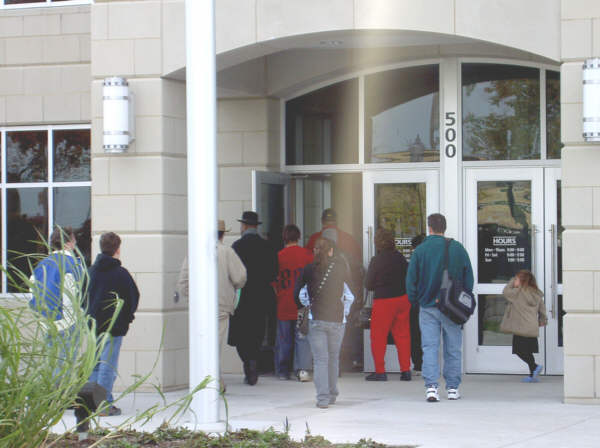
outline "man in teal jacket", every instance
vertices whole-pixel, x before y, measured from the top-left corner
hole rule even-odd
[[[419,322],[421,331],[423,355],[422,372],[426,388],[426,399],[430,402],[439,402],[438,383],[440,372],[439,359],[440,333],[444,340],[443,363],[444,361],[443,374],[445,380],[448,400],[454,400],[461,398],[458,389],[461,382],[462,354],[462,326],[456,324],[441,313],[437,306],[442,275],[446,240],[444,236],[446,228],[446,218],[437,212],[427,218],[429,235],[415,250],[411,256],[406,279],[407,292],[411,303],[420,304]],[[449,249],[448,271],[452,278],[462,280],[464,288],[471,291],[474,283],[472,268],[469,257],[465,249],[459,242],[452,240]]]

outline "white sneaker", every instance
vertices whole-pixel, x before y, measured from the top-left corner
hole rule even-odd
[[[299,370],[297,376],[299,381],[302,382],[307,382],[311,381],[311,376],[309,372],[305,370]]]
[[[440,401],[438,392],[438,388],[434,386],[431,386],[426,389],[426,400],[429,402],[438,402]]]
[[[460,399],[460,394],[458,390],[459,389],[454,389],[452,388],[447,390],[447,396],[448,400],[456,400]]]

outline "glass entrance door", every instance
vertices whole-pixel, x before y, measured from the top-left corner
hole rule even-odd
[[[547,374],[563,374],[564,363],[563,342],[563,317],[565,313],[563,309],[562,270],[562,234],[561,211],[561,175],[560,168],[548,168],[544,170],[545,178],[545,248],[546,259],[545,268],[545,298],[548,315],[548,325],[545,329],[546,345],[546,354],[545,370]]]
[[[524,363],[512,354],[512,335],[502,333],[499,328],[507,303],[501,293],[506,283],[521,269],[531,270],[544,294],[549,317],[549,326],[540,330],[539,350],[535,361],[544,365],[546,373],[562,373],[562,364],[557,361],[561,355],[562,337],[558,338],[562,320],[558,271],[559,256],[560,190],[559,173],[553,169],[535,168],[483,169],[466,169],[465,182],[465,224],[466,246],[472,261],[475,279],[474,291],[478,305],[474,317],[468,321],[465,327],[465,371],[475,373],[526,373],[527,369]],[[551,272],[555,272],[555,281],[552,280]]]
[[[420,171],[401,171],[365,172],[363,176],[363,226],[364,230],[363,247],[365,267],[375,253],[373,237],[376,229],[382,227],[394,232],[398,250],[409,260],[412,252],[411,242],[414,237],[427,234],[427,228],[426,219],[428,215],[439,211],[439,175],[437,170],[424,170]],[[385,358],[386,372],[400,372],[395,346],[390,343],[387,348]],[[375,371],[370,347],[370,331],[366,330],[364,336],[364,371]]]

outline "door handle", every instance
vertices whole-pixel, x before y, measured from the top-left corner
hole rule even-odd
[[[536,225],[534,224],[532,225],[531,254],[531,270],[534,275],[538,275],[536,270],[537,266],[537,240],[536,242],[538,230]]]
[[[369,263],[372,257],[373,233],[373,227],[371,226],[369,226],[367,231],[368,239],[368,261]]]
[[[552,303],[550,312],[553,319],[557,318],[556,317],[556,313],[558,306],[557,270],[557,242],[558,238],[556,225],[552,224],[549,230],[551,234],[551,297]]]

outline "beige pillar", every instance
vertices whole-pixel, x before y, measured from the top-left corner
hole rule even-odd
[[[563,257],[564,307],[567,313],[564,319],[564,342],[565,364],[564,393],[566,402],[587,403],[600,403],[600,174],[600,144],[592,144],[584,142],[582,134],[582,64],[587,57],[600,57],[600,4],[593,0],[571,0],[562,2],[561,19],[562,30],[561,41],[561,132],[564,145],[562,152],[562,217],[565,230],[563,234]]]
[[[170,28],[172,7],[182,7],[183,3],[168,3],[149,1],[95,2],[91,8],[92,95],[92,220],[95,254],[99,235],[104,231],[114,231],[122,236],[122,262],[135,278],[142,295],[136,317],[124,341],[119,363],[119,377],[115,386],[118,390],[131,383],[133,374],[144,375],[151,371],[156,362],[150,381],[168,390],[188,386],[188,327],[187,304],[174,298],[176,280],[186,249],[186,161],[185,82],[162,78],[165,62],[171,52],[165,46],[165,35]],[[136,140],[125,154],[104,154],[102,147],[102,79],[111,76],[127,77],[135,99]]]

